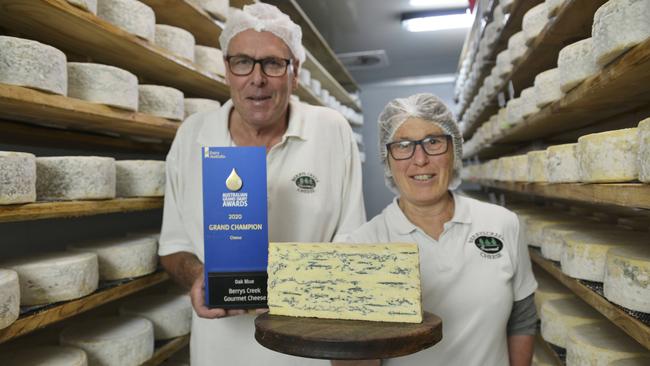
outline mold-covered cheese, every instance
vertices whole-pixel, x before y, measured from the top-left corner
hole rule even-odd
[[[523,31],[519,31],[510,37],[508,41],[508,45],[507,49],[509,53],[510,57],[510,62],[515,65],[522,57],[528,49]]]
[[[152,8],[136,0],[98,0],[97,9],[97,16],[122,29],[139,37],[153,42],[155,35],[155,14]]]
[[[67,0],[67,2],[75,6],[88,11],[89,12],[93,14],[97,14],[97,0]]]
[[[116,190],[115,159],[106,157],[82,156],[65,156],[61,157],[36,157],[36,164],[37,177],[36,182],[37,200],[69,200],[102,199],[114,198]]]
[[[596,62],[593,53],[593,38],[589,38],[578,41],[564,47],[559,53],[558,59],[559,79],[561,91],[565,93],[576,87],[586,79],[597,74],[601,70]]]
[[[568,222],[550,225],[543,228],[540,237],[542,254],[545,258],[560,262],[565,249],[565,237],[579,232],[592,232],[606,229],[606,226],[586,221],[584,222]]]
[[[536,100],[536,92],[534,87],[530,87],[525,89],[521,92],[522,106],[521,110],[523,118],[528,118],[539,112],[539,108],[537,107]]]
[[[20,302],[20,287],[17,272],[7,269],[0,269],[0,329],[4,329],[13,323],[18,318],[20,309],[19,310]]]
[[[637,356],[650,356],[650,352],[629,336],[609,321],[603,321],[595,323],[581,325],[570,329],[568,337],[567,348],[567,365],[578,366],[607,365],[611,365],[611,362]]]
[[[189,295],[185,294],[151,294],[153,295],[135,296],[128,299],[121,304],[120,309],[121,314],[137,316],[148,319],[152,322],[154,329],[154,336],[156,340],[160,340],[173,338],[189,334],[191,326],[192,312],[192,306]]]
[[[650,118],[647,118],[639,123],[638,128],[638,155],[637,159],[638,167],[638,178],[641,182],[650,183]]]
[[[547,148],[546,175],[550,183],[570,183],[579,182],[580,178],[578,166],[578,160],[576,155],[577,143],[573,143],[571,144],[566,144],[550,146]]]
[[[229,0],[192,0],[198,4],[211,15],[216,18],[224,18],[228,16],[228,11],[230,4]]]
[[[173,26],[161,24],[155,24],[155,32],[154,43],[164,49],[177,56],[183,57],[193,62],[195,58],[194,50],[195,44],[195,38],[191,33],[181,28]]]
[[[562,98],[564,94],[560,88],[560,75],[558,67],[543,72],[537,75],[535,78],[534,84],[536,101],[536,105],[541,108]]]
[[[176,89],[170,87],[155,85],[139,85],[139,112],[145,113],[173,120],[181,121],[184,116],[184,96],[182,92]]]
[[[607,253],[606,270],[604,281],[604,295],[610,301],[626,308],[646,313],[650,313],[650,247],[648,247],[647,233],[640,233],[644,239],[639,240],[642,245],[638,246],[613,249]]]
[[[3,354],[3,366],[88,366],[86,353],[82,350],[78,348],[61,346],[37,346],[33,347],[26,347]]]
[[[518,182],[524,182],[528,181],[528,156],[524,154],[513,157],[513,167],[512,180]]]
[[[4,151],[0,151],[0,205],[5,204],[12,204],[34,202],[36,198],[36,159],[33,154],[17,152]]]
[[[0,79],[0,83],[21,86],[61,95],[67,95],[67,81],[66,58],[65,54],[54,47],[35,41],[13,37],[0,35]]]
[[[544,3],[547,9],[547,14],[549,18],[550,18],[556,15],[561,6],[562,6],[570,0],[546,0]]]
[[[545,4],[543,2],[528,10],[524,15],[522,21],[522,28],[524,33],[524,37],[527,44],[530,44],[541,32],[549,21],[548,14],[548,10]]]
[[[216,109],[220,108],[221,105],[219,101],[210,99],[200,98],[184,98],[184,111],[185,119],[191,115],[199,112]]]
[[[534,298],[535,304],[538,314],[540,314],[542,305],[547,301],[565,298],[575,297],[572,292],[554,278],[543,272],[535,272],[535,278],[538,284]]]
[[[165,183],[165,162],[152,160],[122,160],[116,162],[116,192],[118,197],[159,197],[164,195]]]
[[[138,80],[136,76],[125,70],[115,67],[106,65],[91,63],[83,63],[71,62],[67,64],[68,70],[68,96],[96,103],[104,104],[132,111],[137,111],[138,105]]]
[[[594,183],[623,182],[637,179],[638,175],[637,159],[638,147],[638,132],[637,128],[624,129],[586,135],[579,138],[576,152],[579,164],[579,172],[582,182]]]
[[[594,15],[594,19],[592,27],[592,34],[594,47],[593,51],[597,64],[602,66],[608,64],[621,54],[630,48],[650,38],[650,23],[648,20],[648,14],[650,14],[650,1],[646,0],[610,0],[601,6]]]
[[[216,48],[206,46],[196,45],[194,51],[194,60],[197,65],[201,68],[218,75],[223,76],[225,75],[225,65],[222,51]],[[300,76],[305,70],[301,69]]]
[[[519,98],[514,98],[509,101],[506,106],[507,116],[506,118],[507,122],[506,122],[508,126],[513,126],[518,124],[523,121],[522,113],[523,105],[523,101],[521,97],[517,97]]]
[[[547,182],[548,180],[546,173],[547,159],[547,155],[545,150],[539,150],[535,151],[531,151],[526,154],[528,159],[528,182]]]
[[[603,316],[598,313],[593,307],[574,297],[546,301],[541,307],[541,312],[540,316],[542,337],[548,342],[559,347],[566,348],[569,330],[577,325],[589,324],[604,320]]]

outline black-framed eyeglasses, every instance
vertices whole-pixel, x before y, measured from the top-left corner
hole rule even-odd
[[[278,77],[283,76],[286,74],[288,66],[291,64],[291,60],[277,57],[268,57],[260,59],[256,59],[243,55],[237,55],[233,56],[227,56],[226,60],[229,66],[229,70],[236,76],[245,76],[249,75],[253,72],[255,65],[259,63],[261,65],[262,71],[266,76],[273,77]]]
[[[414,141],[410,140],[404,140],[393,142],[386,144],[387,149],[394,160],[405,160],[409,159],[414,155],[417,145],[420,145],[426,154],[432,156],[444,154],[448,151],[452,138],[450,135],[429,135],[422,139]]]

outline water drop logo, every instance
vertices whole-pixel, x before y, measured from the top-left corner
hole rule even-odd
[[[242,188],[243,184],[243,182],[239,175],[237,173],[235,169],[233,168],[230,174],[226,180],[226,186],[230,191],[234,192],[238,191]]]

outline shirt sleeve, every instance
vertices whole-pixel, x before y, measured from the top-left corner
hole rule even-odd
[[[538,317],[534,301],[534,294],[532,294],[523,299],[514,302],[507,325],[507,336],[522,335],[535,335],[537,332],[537,325]]]
[[[167,156],[165,165],[166,177],[162,227],[159,242],[158,255],[163,256],[179,252],[184,252],[195,253],[190,239],[183,225],[183,218],[180,209],[179,201],[180,197],[180,186],[178,170],[178,158],[179,142],[177,137],[174,141]]]
[[[513,281],[513,286],[514,300],[517,301],[524,299],[533,293],[537,287],[537,283],[533,275],[530,257],[524,234],[520,226],[519,221],[516,217],[514,221],[516,231],[517,244],[515,247],[515,271]]]

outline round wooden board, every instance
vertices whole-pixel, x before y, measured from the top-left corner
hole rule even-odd
[[[433,346],[442,339],[442,322],[440,318],[430,313],[423,312],[423,323],[402,323],[310,318],[273,315],[266,313],[257,317],[255,321],[255,337],[258,342],[265,347],[278,352],[293,355],[312,358],[353,360],[390,358],[411,354]]]

